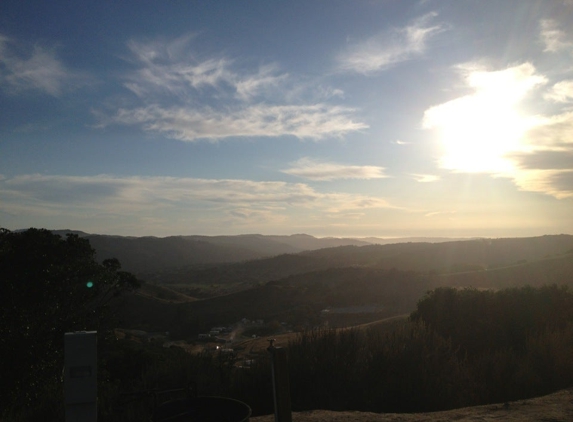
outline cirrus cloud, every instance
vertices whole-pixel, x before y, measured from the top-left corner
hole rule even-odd
[[[217,140],[232,137],[276,137],[288,135],[303,139],[311,139],[318,140],[327,137],[340,137],[350,132],[362,130],[368,127],[365,123],[354,120],[351,116],[353,109],[325,104],[272,106],[259,104],[251,106],[222,111],[210,108],[172,107],[167,108],[157,105],[133,109],[121,109],[110,120],[116,123],[141,125],[145,130],[162,133],[174,139],[185,141],[194,141],[202,139]]]
[[[427,49],[428,39],[445,30],[443,24],[433,25],[429,22],[436,17],[437,13],[433,12],[425,15],[413,21],[410,25],[377,35],[365,41],[349,46],[338,58],[338,66],[341,71],[350,71],[364,74],[368,74],[387,69],[397,64],[423,55]]]
[[[80,73],[70,70],[57,58],[55,49],[38,45],[27,48],[14,40],[0,34],[0,87],[10,93],[19,93],[25,91],[36,91],[56,97],[60,96],[66,89],[74,87],[81,83],[84,78]]]
[[[170,41],[160,40],[144,42],[129,41],[128,46],[130,54],[126,59],[138,68],[127,75],[124,86],[138,96],[133,106],[124,106],[110,113],[94,110],[94,114],[99,120],[98,128],[112,124],[135,125],[146,131],[159,133],[174,139],[190,142],[205,139],[214,141],[226,138],[241,137],[269,137],[292,136],[302,139],[312,139],[316,140],[332,137],[338,138],[352,132],[368,128],[367,124],[355,117],[357,110],[326,102],[343,94],[342,90],[322,85],[312,86],[307,81],[299,84],[287,74],[279,72],[278,66],[271,64],[261,65],[254,69],[246,69],[234,60],[223,56],[198,58],[193,53],[191,42],[194,38],[189,35]]]

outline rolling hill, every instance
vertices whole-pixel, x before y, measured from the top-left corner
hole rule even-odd
[[[396,244],[356,246],[352,245],[301,252],[297,254],[285,254],[272,257],[242,262],[203,266],[191,266],[166,269],[160,272],[148,272],[139,274],[145,280],[166,285],[206,285],[229,286],[227,292],[236,291],[240,282],[242,288],[247,288],[271,281],[307,272],[355,266],[388,269],[412,270],[424,272],[441,273],[454,273],[499,268],[555,256],[562,256],[573,250],[573,235],[556,235],[527,238],[507,239],[482,239],[436,243],[400,243]],[[226,291],[224,287],[218,291]]]

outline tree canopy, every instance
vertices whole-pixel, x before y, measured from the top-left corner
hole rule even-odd
[[[111,299],[125,291],[137,288],[139,283],[134,275],[122,271],[118,259],[107,259],[100,263],[95,259],[95,251],[86,240],[70,233],[65,239],[44,229],[32,229],[16,232],[0,228],[0,349],[3,355],[0,361],[0,371],[2,378],[0,385],[0,416],[7,406],[27,406],[35,400],[41,385],[60,376],[63,364],[63,334],[70,331],[89,330],[104,330],[110,327],[110,313],[107,305]]]

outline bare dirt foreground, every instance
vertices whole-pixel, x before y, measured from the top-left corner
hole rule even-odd
[[[573,421],[573,387],[542,397],[512,402],[505,404],[496,404],[464,408],[447,411],[428,413],[396,414],[388,413],[382,414],[363,412],[340,412],[317,410],[293,413],[293,422],[349,422],[353,421],[364,422],[443,422],[448,421],[471,422],[508,421],[512,422],[523,421],[561,422]],[[274,415],[267,415],[249,419],[253,422],[274,422]]]

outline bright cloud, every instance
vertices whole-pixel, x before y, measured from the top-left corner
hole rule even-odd
[[[367,128],[366,124],[354,120],[351,116],[354,110],[347,108],[324,104],[271,106],[260,104],[232,110],[219,111],[209,108],[197,109],[189,107],[176,107],[166,108],[156,105],[134,109],[120,109],[112,119],[116,123],[141,125],[145,130],[163,133],[172,138],[184,141],[195,141],[201,139],[217,140],[232,137],[275,137],[289,135],[302,139],[321,139],[331,136],[338,137],[351,132]]]
[[[316,181],[329,181],[337,179],[371,179],[388,177],[384,173],[384,168],[376,166],[365,166],[347,165],[335,163],[323,162],[315,160],[305,157],[291,164],[291,168],[281,171],[284,173]]]
[[[573,80],[566,80],[557,83],[552,87],[550,91],[545,96],[545,98],[559,103],[566,103],[573,102]]]
[[[514,181],[519,188],[523,190],[542,193],[551,195],[559,199],[569,198],[573,197],[573,169],[561,170],[552,170],[554,169],[544,170],[536,169],[519,172],[514,176]]]
[[[532,119],[520,114],[517,106],[529,91],[546,82],[546,78],[535,73],[535,68],[529,62],[498,71],[487,71],[478,69],[473,65],[466,65],[460,69],[465,73],[468,86],[474,89],[473,93],[430,108],[424,112],[423,126],[428,129],[437,129],[444,152],[440,160],[440,166],[447,169],[465,172],[487,172],[491,173],[510,172],[513,168],[512,163],[505,158],[506,154],[521,149],[521,139],[525,132],[534,125]]]
[[[498,71],[485,71],[465,66],[466,82],[476,92],[430,108],[424,114],[424,127],[438,129],[443,152],[439,163],[441,167],[459,172],[482,172],[511,178],[520,189],[547,194],[561,199],[572,196],[573,146],[573,112],[567,111],[550,116],[529,116],[521,113],[519,107],[528,93],[547,83],[547,77],[538,74],[529,62]],[[571,81],[567,80],[555,84],[543,98],[566,104],[571,96]]]
[[[564,152],[573,150],[573,137],[570,135],[573,134],[573,111],[569,111],[551,116],[538,117],[535,121],[536,125],[528,132],[524,138],[524,151],[529,152],[556,151]]]
[[[351,46],[338,57],[339,68],[344,71],[350,71],[367,74],[387,69],[399,63],[410,60],[425,53],[428,41],[431,37],[444,30],[443,25],[431,25],[430,21],[436,17],[438,13],[430,13],[415,20],[411,25],[393,30],[392,32],[380,34],[366,41]]]
[[[513,176],[514,181],[520,189],[548,194],[560,199],[573,196],[573,136],[573,112],[566,112],[557,115],[540,119],[538,126],[527,133],[525,140],[527,147],[524,151],[509,157],[514,160],[518,170]]]
[[[412,143],[410,142],[408,142],[400,140],[395,140],[397,141],[392,142],[398,145],[408,145]]]
[[[79,82],[80,75],[66,68],[56,56],[55,50],[37,45],[29,49],[23,49],[13,40],[0,34],[0,87],[11,93],[16,93],[29,90],[36,90],[55,97],[60,96],[65,88]]]
[[[440,176],[435,175],[423,174],[412,174],[412,177],[417,181],[423,183],[427,183],[436,181],[440,180]]]

